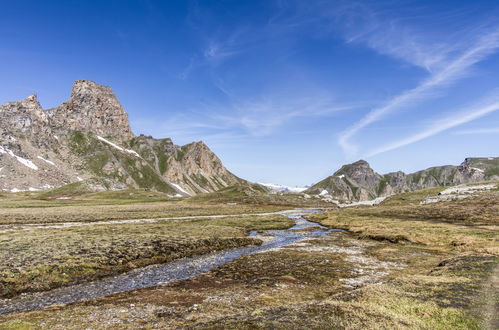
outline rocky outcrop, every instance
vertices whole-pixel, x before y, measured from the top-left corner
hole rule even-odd
[[[60,106],[47,111],[51,120],[51,126],[58,129],[67,130],[89,131],[101,136],[110,136],[119,137],[124,139],[131,138],[133,134],[129,124],[128,116],[110,87],[100,85],[94,82],[86,80],[79,80],[74,83],[70,99]]]
[[[130,142],[130,147],[137,151],[166,181],[182,187],[185,192],[192,195],[199,193],[213,192],[244,181],[237,177],[226,169],[219,158],[201,141],[188,144],[184,146],[178,146],[174,145],[171,139],[155,139],[149,136],[141,136],[133,138]]]
[[[74,83],[70,99],[58,107],[47,110],[43,110],[35,95],[30,96],[24,100],[6,103],[0,107],[0,190],[11,191],[44,189],[87,180],[99,183],[99,187],[109,189],[142,188],[166,192],[172,195],[192,195],[205,192],[211,192],[245,181],[238,178],[227,170],[217,156],[202,142],[196,142],[183,146],[177,146],[169,139],[156,139],[144,136],[135,136],[131,130],[127,114],[110,88],[90,81],[80,80]]]
[[[313,194],[320,194],[341,201],[364,201],[386,196],[397,193],[442,186],[449,186],[467,183],[499,179],[499,158],[466,158],[464,162],[457,166],[450,165],[435,167],[409,174],[404,173],[400,171],[381,175],[375,172],[366,161],[361,160],[351,164],[345,165],[331,176],[310,187],[304,193]]]
[[[52,131],[49,122],[49,117],[47,112],[43,111],[36,95],[30,95],[24,100],[6,103],[0,107],[0,131],[2,138],[12,141],[15,139],[14,136],[34,138],[45,136],[45,138],[49,137]]]

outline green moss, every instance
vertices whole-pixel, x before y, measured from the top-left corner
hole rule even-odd
[[[417,184],[419,182],[420,182],[422,176],[422,172],[417,172],[412,175],[412,183]]]
[[[357,187],[350,182],[346,177],[343,177],[343,181],[349,186],[352,191],[352,192],[355,196],[358,190],[358,187]]]
[[[75,182],[58,188],[52,189],[39,193],[38,198],[53,198],[63,196],[76,196],[91,192],[86,183],[84,182]]]
[[[202,175],[197,175],[195,174],[190,177],[200,186],[203,187],[209,187],[210,185],[209,181]]]
[[[86,160],[87,165],[90,170],[97,175],[102,176],[106,175],[103,171],[104,166],[106,165],[109,159],[109,155],[106,151],[102,151],[90,157],[89,156]]]
[[[79,155],[83,155],[91,152],[94,147],[96,141],[93,137],[91,133],[87,133],[79,131],[70,131],[69,136],[69,145],[71,149],[75,154]]]
[[[122,164],[127,172],[140,187],[153,189],[164,192],[169,193],[174,193],[176,192],[170,185],[163,181],[161,177],[156,173],[152,167],[148,165],[142,167],[142,164],[138,164],[136,159],[129,156],[122,156]]]
[[[391,178],[391,176],[389,175],[384,175],[382,180],[380,182],[377,189],[377,194],[380,195],[385,189],[389,182]]]
[[[429,171],[428,176],[427,176],[425,181],[427,182],[429,181],[429,177],[433,177],[439,186],[441,186],[443,185],[440,180],[440,175],[439,171],[435,168],[431,168]]]
[[[488,176],[499,176],[499,165],[498,167],[492,168],[490,168],[485,171],[485,175]]]
[[[175,158],[178,162],[179,161],[183,160],[184,156],[185,156],[186,150],[189,145],[185,145],[187,146],[182,146],[180,149],[176,150],[175,154]]]
[[[9,330],[25,330],[40,329],[39,327],[31,323],[23,321],[15,320],[14,320],[6,322],[0,324],[0,329]]]
[[[225,188],[224,184],[222,183],[218,177],[212,177],[212,180],[216,187],[216,190],[219,190]]]
[[[168,164],[169,156],[168,156],[164,153],[158,152],[158,165],[160,173],[163,174],[167,171],[168,167]]]

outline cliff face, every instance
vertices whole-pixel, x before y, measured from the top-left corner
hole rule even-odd
[[[70,99],[60,106],[47,111],[51,120],[51,126],[58,129],[67,130],[89,131],[101,136],[113,136],[125,139],[133,137],[127,114],[120,104],[117,98],[110,87],[100,85],[94,82],[85,80],[79,80],[74,83]]]
[[[201,141],[178,147],[169,139],[155,139],[151,137],[135,136],[131,130],[127,114],[110,88],[90,81],[81,80],[75,82],[69,100],[60,106],[44,111],[34,94],[22,101],[10,102],[0,106],[0,190],[11,191],[44,189],[90,179],[96,189],[146,188],[176,194],[185,195],[215,191],[243,181],[228,171],[217,156]]]
[[[364,201],[397,193],[442,186],[456,185],[466,183],[499,179],[499,158],[468,158],[458,166],[449,165],[430,168],[410,174],[406,174],[400,171],[381,175],[375,172],[366,161],[361,160],[351,164],[345,165],[331,176],[310,187],[304,193],[328,195],[335,199],[342,201]]]

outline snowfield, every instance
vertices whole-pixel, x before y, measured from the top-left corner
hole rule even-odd
[[[22,164],[34,170],[38,170],[38,166],[35,165],[32,161],[21,157],[16,155],[10,150],[1,146],[0,147],[0,153],[3,154],[7,154],[13,157]]]
[[[110,141],[100,136],[97,136],[97,139],[123,152],[129,153],[139,158],[141,158],[139,154],[135,151],[134,150],[126,149],[122,147],[117,145]]]
[[[191,194],[189,193],[185,190],[179,185],[171,182],[168,183],[170,184],[180,191],[190,196]]]
[[[494,183],[490,184],[468,185],[460,185],[448,188],[442,191],[436,196],[432,196],[421,202],[421,204],[428,204],[440,202],[445,201],[449,201],[467,199],[472,197],[478,193],[489,191],[493,189],[497,188],[498,184]]]
[[[56,165],[55,163],[40,156],[37,156],[38,159],[42,160],[47,163],[53,166],[57,166]]]
[[[292,187],[283,185],[268,183],[257,183],[259,184],[266,187],[271,189],[275,191],[284,192],[296,193],[300,193],[307,189],[307,187]]]

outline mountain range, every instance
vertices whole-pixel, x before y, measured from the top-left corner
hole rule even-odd
[[[236,185],[254,185],[236,176],[226,169],[219,158],[201,141],[181,146],[175,145],[170,138],[157,139],[150,136],[136,135],[132,132],[127,114],[110,87],[104,86],[88,80],[79,80],[74,83],[69,100],[57,107],[49,109],[42,108],[35,94],[20,101],[8,102],[0,106],[0,191],[13,192],[54,188],[72,184],[81,190],[94,191],[141,188],[164,192],[172,196],[185,196],[218,191]],[[300,193],[325,196],[338,201],[364,201],[397,193],[432,187],[499,179],[499,158],[468,158],[458,166],[440,166],[409,174],[398,171],[382,175],[374,171],[366,161],[362,160],[342,167],[332,175],[306,189],[272,184],[260,184],[259,192]]]
[[[424,170],[409,174],[399,171],[382,175],[374,171],[366,161],[362,160],[343,166],[332,175],[313,185],[303,192],[309,194],[317,194],[330,197],[335,200],[342,201],[365,201],[398,193],[442,186],[449,186],[467,183],[494,180],[499,180],[499,158],[486,157],[484,158],[467,158],[458,166],[451,165],[432,167]]]

